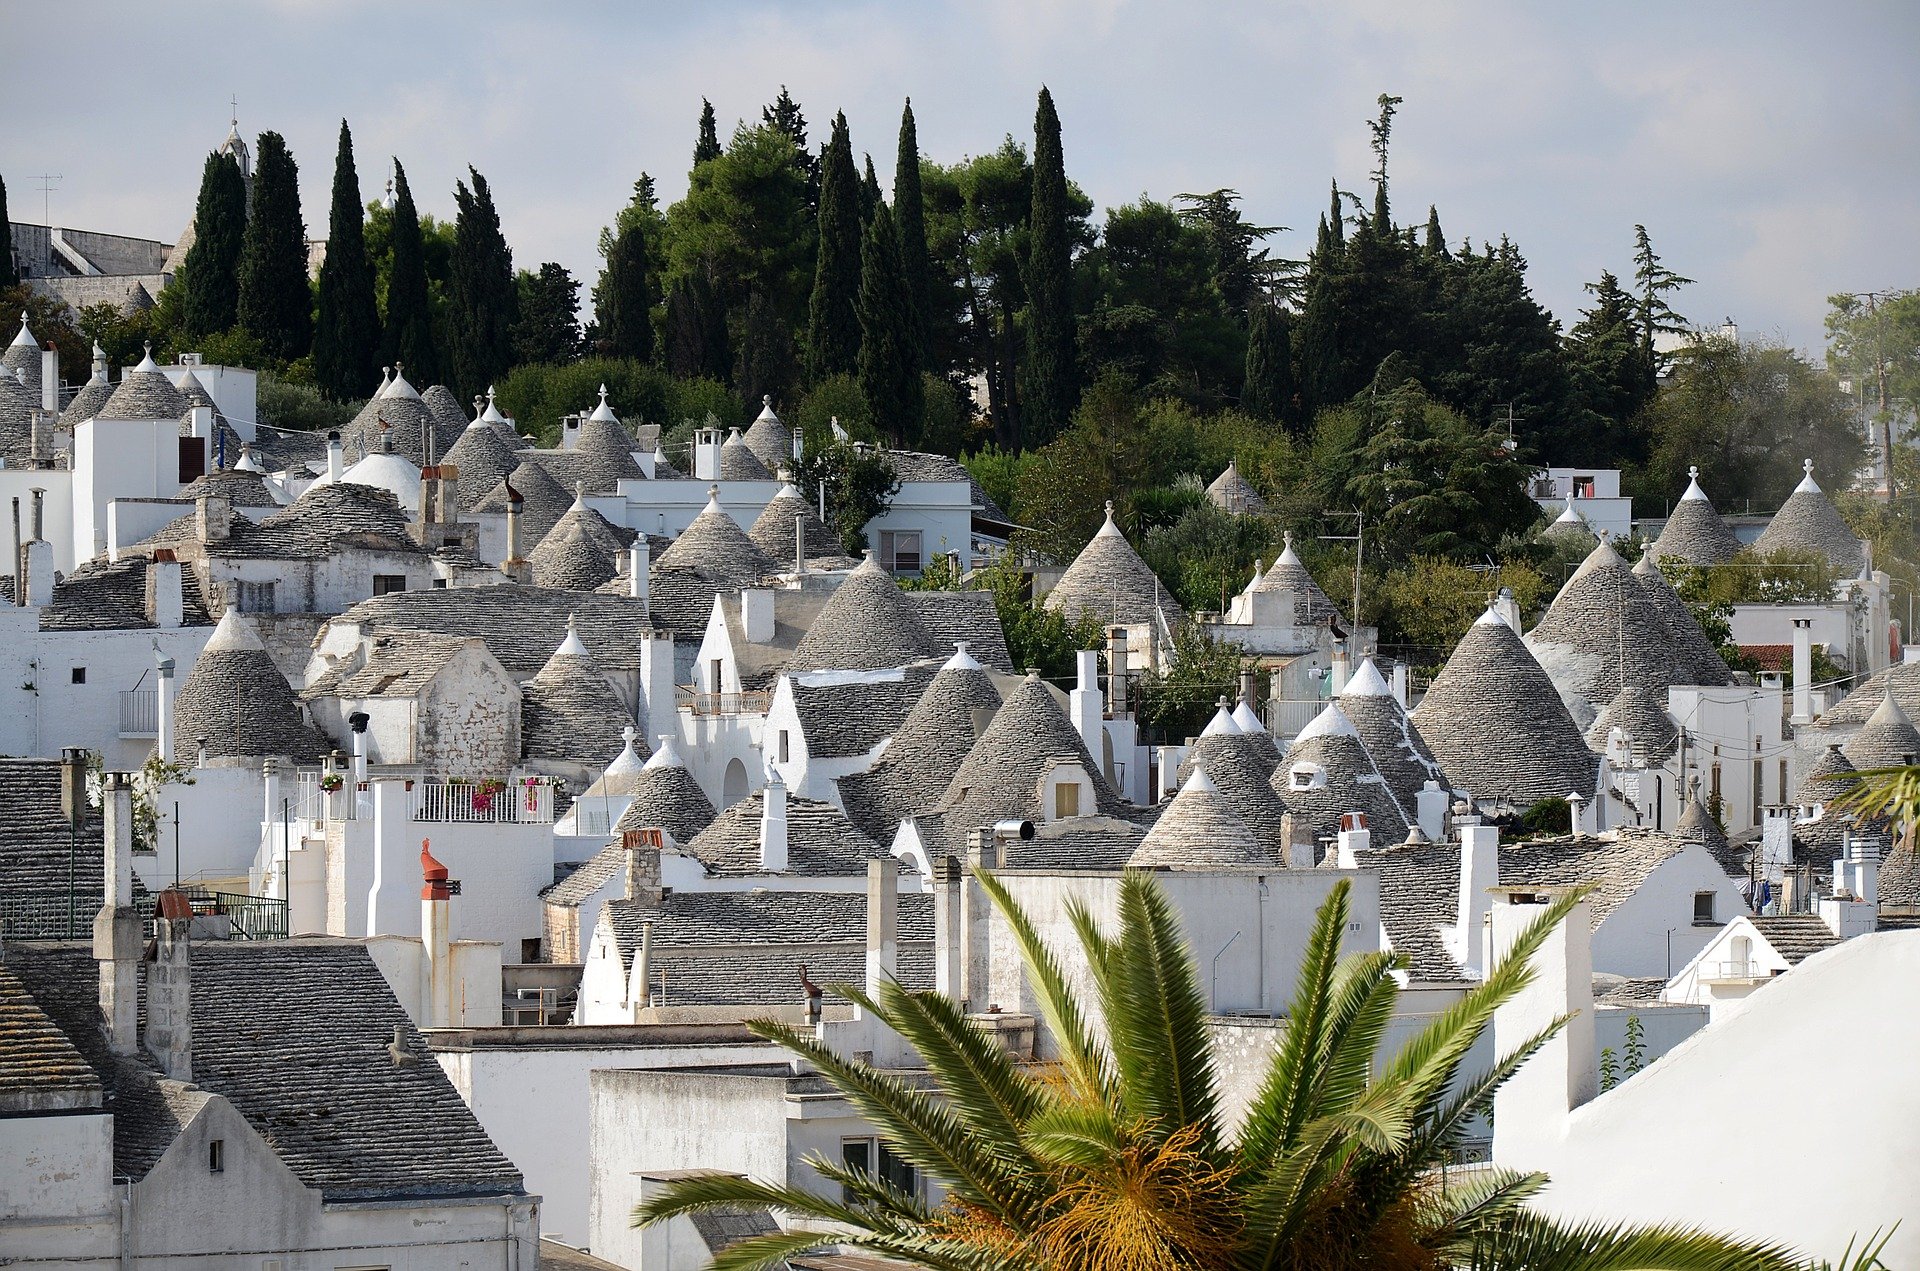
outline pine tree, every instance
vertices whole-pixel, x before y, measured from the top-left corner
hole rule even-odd
[[[857,379],[874,424],[898,446],[918,439],[924,408],[924,388],[921,380],[919,350],[913,346],[906,288],[901,272],[895,227],[889,209],[882,203],[877,205],[863,240],[862,274],[858,308],[862,336],[857,365]]]
[[[932,370],[931,327],[932,289],[916,123],[909,98],[902,112],[894,182],[893,218],[899,242],[899,255],[913,338],[920,351],[922,369]]]
[[[224,332],[235,325],[238,312],[239,268],[247,220],[245,183],[238,165],[233,156],[214,152],[206,160],[194,221],[194,239],[183,266],[182,334],[193,340]]]
[[[0,290],[18,285],[20,278],[13,255],[11,225],[8,214],[4,179],[0,179]]]
[[[666,300],[666,361],[668,371],[677,378],[703,377],[725,384],[734,365],[729,346],[725,312],[703,270],[697,270],[677,280]]]
[[[410,380],[420,386],[439,382],[440,360],[433,336],[429,286],[420,221],[404,168],[395,160],[395,197],[391,233],[391,257],[382,358],[388,363],[402,363]]]
[[[515,279],[519,310],[511,331],[516,362],[558,365],[572,361],[580,353],[581,333],[577,318],[579,283],[564,266],[554,262],[544,262],[537,272],[522,272]]]
[[[1571,388],[1569,398],[1572,410],[1588,416],[1572,430],[1574,446],[1566,456],[1566,462],[1625,466],[1645,463],[1648,438],[1629,425],[1656,394],[1657,384],[1654,365],[1644,356],[1638,320],[1639,305],[1610,271],[1603,271],[1598,282],[1586,284],[1595,302],[1568,333],[1564,346]]]
[[[516,317],[517,297],[510,251],[500,229],[499,219],[485,178],[469,166],[472,187],[456,181],[457,214],[448,288],[449,353],[452,385],[461,401],[483,392],[513,365],[511,330]]]
[[[1023,369],[1022,440],[1029,444],[1042,444],[1067,427],[1079,397],[1076,330],[1072,299],[1072,265],[1068,226],[1067,190],[1059,120],[1049,90],[1041,88],[1036,115],[1029,249],[1025,279],[1028,293],[1027,356]]]
[[[380,334],[372,266],[365,248],[364,215],[348,124],[342,120],[333,185],[327,253],[319,278],[317,322],[314,338],[314,379],[321,392],[331,400],[341,401],[362,397],[377,381]]]
[[[278,361],[292,361],[309,353],[313,335],[313,295],[309,279],[306,229],[300,207],[297,166],[280,133],[269,131],[258,135],[251,208],[245,233],[239,279],[238,315],[241,326],[259,342],[267,356]]]
[[[1385,234],[1391,227],[1387,166],[1392,121],[1397,108],[1402,101],[1400,97],[1381,94],[1377,100],[1379,111],[1377,120],[1369,123],[1372,139],[1371,145],[1379,164],[1374,173],[1376,187],[1373,226],[1376,233]]]
[[[1662,264],[1659,256],[1653,252],[1645,225],[1635,224],[1635,280],[1639,290],[1640,311],[1639,318],[1643,355],[1649,366],[1658,367],[1654,346],[1655,335],[1661,333],[1680,333],[1686,331],[1686,320],[1669,306],[1665,298],[1666,293],[1691,284],[1694,280],[1679,275]]]
[[[749,297],[741,327],[738,356],[733,371],[734,391],[745,401],[758,401],[767,396],[783,400],[795,382],[794,358],[788,325],[782,321],[775,305],[762,292],[756,291]]]
[[[717,125],[711,102],[703,98],[702,110],[699,121],[697,142],[693,154],[694,167],[720,157],[722,150],[717,137]]]
[[[819,237],[814,283],[809,308],[807,368],[814,383],[836,374],[852,372],[858,355],[861,334],[856,310],[861,274],[861,194],[844,113],[837,114],[823,161],[818,225]]]
[[[645,362],[652,360],[655,344],[651,313],[651,268],[644,232],[638,225],[632,225],[619,232],[598,286],[593,291],[601,344],[608,355]]]
[[[1247,412],[1261,418],[1283,423],[1291,428],[1297,424],[1291,345],[1292,318],[1288,312],[1270,304],[1258,304],[1250,310],[1242,405]]]

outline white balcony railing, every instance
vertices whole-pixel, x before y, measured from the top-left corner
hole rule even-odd
[[[517,775],[506,778],[476,781],[412,779],[406,782],[407,817],[410,821],[447,824],[552,824],[554,817],[554,788],[550,777]],[[355,820],[372,815],[373,802],[371,783],[355,784],[339,773],[340,785],[331,791],[322,785],[329,775],[318,770],[306,770],[297,774],[295,814],[319,822]]]
[[[122,738],[154,738],[158,736],[158,699],[156,689],[123,690],[119,694],[119,724],[118,735]]]

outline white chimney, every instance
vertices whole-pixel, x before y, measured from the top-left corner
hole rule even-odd
[[[1564,1015],[1571,1017],[1565,1025],[1496,1092],[1494,1108],[1494,1157],[1502,1166],[1523,1171],[1547,1164],[1564,1134],[1570,1112],[1599,1093],[1593,1004],[1590,912],[1583,900],[1546,939],[1533,958],[1534,981],[1496,1011],[1494,1021],[1494,1052],[1509,1055]],[[1497,964],[1552,897],[1531,889],[1499,887],[1492,896],[1489,960]]]
[[[1479,824],[1477,818],[1459,826],[1460,858],[1456,925],[1447,936],[1448,953],[1475,979],[1484,979],[1487,970],[1483,928],[1492,903],[1492,889],[1499,885],[1498,826]]]
[[[1349,677],[1349,655],[1345,644],[1335,646],[1331,654],[1331,662],[1329,696],[1338,697],[1343,692]]]
[[[148,565],[149,577],[152,590],[152,605],[149,617],[157,629],[178,629],[184,623],[184,600],[182,566],[171,548],[156,549]]]
[[[1103,751],[1103,702],[1099,681],[1098,650],[1081,650],[1076,653],[1077,685],[1069,692],[1069,714],[1074,726],[1097,764],[1101,762]],[[1107,775],[1110,781],[1113,775],[1108,771]]]
[[[1416,794],[1416,823],[1431,842],[1441,842],[1447,837],[1446,820],[1452,797],[1447,791],[1441,789],[1437,781],[1429,779]]]
[[[159,650],[156,643],[156,750],[163,762],[171,762],[173,750],[175,679],[175,661]]]
[[[59,375],[58,352],[49,345],[41,350],[41,409],[49,415],[57,416],[60,408],[59,399],[60,380]]]
[[[102,775],[104,839],[103,903],[94,921],[93,940],[99,975],[99,1007],[108,1026],[109,1047],[114,1054],[133,1055],[138,1051],[138,966],[141,952],[140,923],[133,905],[132,835],[133,821],[131,773],[109,772]]]
[[[1394,662],[1391,673],[1391,688],[1393,697],[1403,710],[1408,707],[1408,665],[1404,662]]]
[[[724,435],[717,429],[699,429],[694,433],[693,452],[693,479],[707,481],[718,481],[720,474],[720,451],[724,441]]]
[[[1812,677],[1811,618],[1794,618],[1793,624],[1792,666],[1793,684],[1793,712],[1790,722],[1795,728],[1810,724],[1814,719],[1811,705]]]
[[[34,607],[44,607],[52,604],[54,587],[54,561],[52,544],[46,540],[37,538],[25,545],[27,573],[27,605]]]
[[[891,856],[868,861],[867,894],[867,921],[865,990],[869,997],[877,998],[884,983],[897,977],[898,965],[898,861]]]
[[[1340,869],[1360,869],[1358,854],[1370,847],[1370,833],[1363,813],[1351,812],[1341,814],[1337,836],[1337,864]]]
[[[352,751],[352,784],[357,797],[358,786],[367,780],[367,735],[370,719],[366,712],[356,711],[349,716]]]
[[[327,435],[327,480],[329,484],[337,485],[343,480],[344,468],[344,457],[342,441],[338,431],[330,431]]]
[[[430,854],[430,840],[422,839],[420,861],[423,879],[421,895],[421,935],[428,966],[428,990],[422,1027],[451,1027],[455,1023],[450,931],[450,889],[447,869]]]
[[[629,586],[629,597],[641,601],[643,605],[650,603],[650,544],[645,533],[637,535],[628,552]]]
[[[763,806],[761,828],[761,867],[764,872],[783,873],[788,869],[788,822],[787,789],[777,773],[772,775],[763,792]]]
[[[1522,616],[1516,597],[1510,587],[1501,587],[1492,606],[1495,613],[1517,634],[1522,634]]]
[[[678,719],[675,694],[674,668],[675,656],[673,636],[668,632],[646,632],[639,637],[640,671],[641,690],[644,696],[639,717],[647,735],[678,734]]]
[[[773,640],[775,630],[774,593],[771,589],[747,588],[740,591],[740,611],[743,636],[749,643],[766,644]]]

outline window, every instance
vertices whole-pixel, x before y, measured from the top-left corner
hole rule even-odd
[[[1753,824],[1758,825],[1761,820],[1761,812],[1764,778],[1764,761],[1757,758],[1753,762],[1751,804],[1751,817]]]
[[[778,762],[787,764],[790,760],[790,749],[789,730],[782,729],[778,731],[777,748]]]
[[[255,582],[242,580],[235,583],[234,588],[235,601],[241,613],[273,613],[276,608],[276,583],[272,581]]]
[[[208,1167],[210,1173],[221,1173],[224,1169],[224,1140],[220,1139],[209,1140],[207,1153]]]
[[[1722,795],[1722,766],[1717,760],[1711,765],[1710,776],[1710,798],[1713,806],[1717,808],[1721,805]]]
[[[898,573],[918,573],[922,568],[922,533],[917,530],[881,530],[880,535],[880,554],[882,564],[891,571]]]
[[[1074,782],[1060,782],[1055,787],[1055,819],[1061,819],[1080,815],[1080,786]]]
[[[919,1197],[917,1172],[913,1166],[897,1157],[884,1143],[872,1138],[843,1139],[842,1148],[842,1163],[849,1169],[876,1175],[881,1182],[909,1197]],[[843,1192],[843,1199],[848,1203],[855,1203],[856,1198]]]
[[[198,437],[179,437],[178,442],[178,480],[184,485],[206,474],[206,440]]]
[[[373,579],[372,595],[376,597],[407,590],[406,575],[382,574],[374,574]]]
[[[87,669],[83,666],[76,666],[71,669],[71,683],[77,685],[84,685],[87,681]]]
[[[716,658],[710,660],[710,681],[708,687],[709,693],[718,694],[722,691],[723,677],[723,659]]]
[[[1693,924],[1698,925],[1717,925],[1715,916],[1716,902],[1716,893],[1711,891],[1694,892],[1693,905]]]

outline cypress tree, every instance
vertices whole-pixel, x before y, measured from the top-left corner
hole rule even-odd
[[[344,119],[340,131],[332,195],[327,253],[320,273],[314,349],[315,383],[330,400],[341,401],[363,396],[375,384],[381,340],[372,267],[365,248],[364,217],[349,127]]]
[[[635,223],[618,233],[599,284],[593,293],[601,343],[610,355],[644,362],[652,360],[655,344],[651,315],[651,269],[643,230]]]
[[[750,295],[742,324],[738,356],[733,373],[735,391],[743,400],[754,401],[770,395],[778,400],[786,396],[795,379],[794,360],[788,325],[781,318],[776,306],[761,292],[757,290]]]
[[[1051,439],[1066,427],[1078,401],[1077,343],[1072,298],[1072,266],[1067,221],[1067,189],[1058,117],[1049,90],[1041,88],[1036,116],[1029,250],[1026,273],[1029,303],[1022,428],[1025,441],[1035,445]]]
[[[1259,304],[1250,311],[1242,404],[1243,409],[1257,417],[1291,425],[1295,422],[1294,399],[1295,392],[1291,350],[1291,315],[1271,304]]]
[[[1430,205],[1423,246],[1428,254],[1443,260],[1448,258],[1449,254],[1441,227],[1436,208]]]
[[[669,372],[679,378],[702,377],[725,383],[734,364],[729,348],[725,312],[704,272],[696,271],[675,281],[666,301],[666,361]]]
[[[270,358],[289,362],[310,352],[313,330],[313,297],[309,280],[306,229],[300,207],[297,165],[280,134],[268,130],[258,136],[251,209],[245,234],[239,285],[238,310],[241,325],[258,341]]]
[[[517,278],[518,312],[512,331],[515,360],[519,363],[563,364],[572,361],[580,352],[581,334],[577,318],[579,285],[567,269],[555,262],[544,262],[536,273],[522,272]]]
[[[440,381],[440,361],[433,337],[429,285],[421,230],[416,207],[404,169],[395,159],[395,200],[391,229],[391,259],[382,357],[389,363],[403,363],[410,380],[421,386]]]
[[[893,216],[899,243],[899,254],[913,337],[920,351],[923,369],[931,369],[931,299],[930,272],[916,125],[909,98],[904,109],[900,130],[894,184]]]
[[[1331,183],[1330,207],[1328,226],[1330,233],[1330,247],[1336,251],[1343,250],[1345,245],[1345,227],[1342,198],[1336,181]]]
[[[861,339],[856,308],[861,278],[861,194],[852,156],[847,125],[843,112],[835,116],[831,139],[824,154],[818,223],[819,235],[815,277],[809,308],[807,372],[815,382],[854,369]]]
[[[717,137],[717,126],[714,112],[710,102],[703,97],[702,111],[699,120],[697,141],[693,154],[694,167],[720,157],[722,150]]]
[[[499,219],[485,178],[470,166],[471,189],[463,182],[456,182],[457,212],[448,291],[449,360],[453,387],[461,401],[483,392],[513,365],[511,333],[517,314],[517,295],[510,251],[500,229]]]
[[[8,215],[4,179],[0,179],[0,288],[8,288],[18,285],[20,279],[14,259],[12,246],[11,225]]]
[[[238,311],[239,267],[246,228],[246,189],[238,164],[231,156],[214,152],[206,160],[194,221],[194,241],[185,258],[182,326],[185,337],[197,339],[223,332],[235,325]]]
[[[864,155],[864,172],[860,190],[861,222],[863,228],[871,219],[876,209],[882,201],[881,193],[871,155]]]
[[[898,445],[917,439],[924,410],[924,390],[919,373],[920,356],[911,339],[912,328],[893,219],[885,203],[879,203],[864,235],[858,311],[862,335],[857,364],[857,380],[875,425]]]

